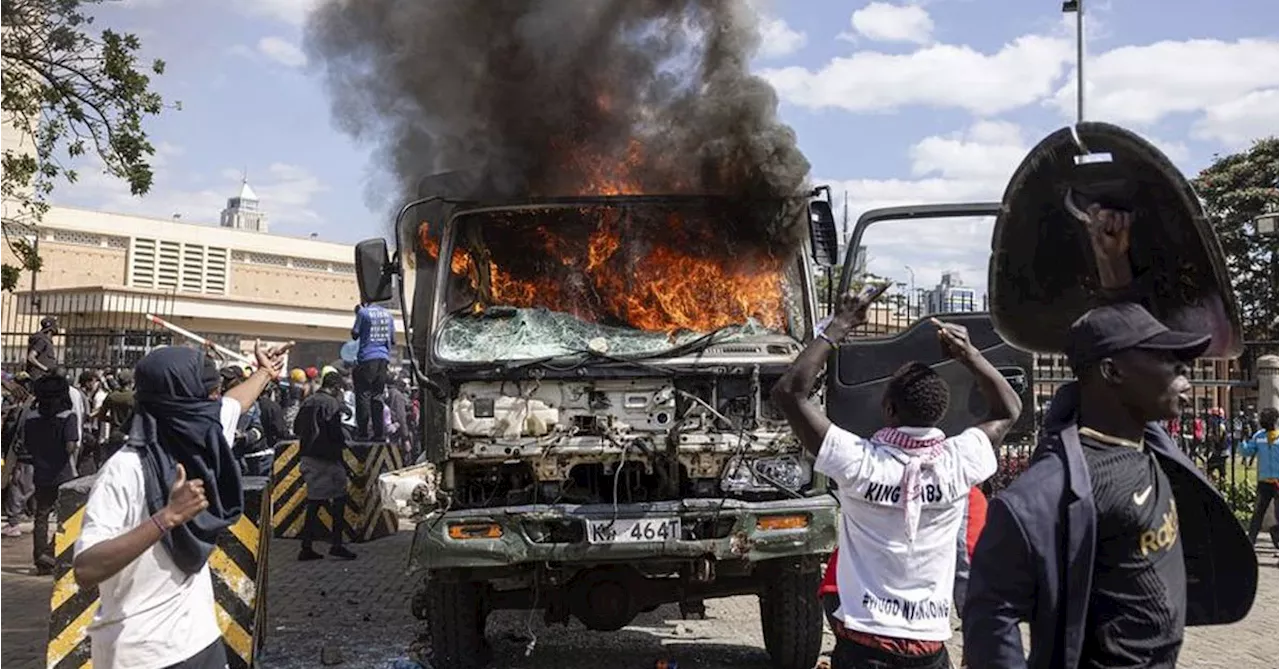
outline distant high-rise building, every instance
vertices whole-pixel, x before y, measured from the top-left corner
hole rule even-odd
[[[245,177],[238,195],[227,199],[227,207],[221,212],[221,227],[252,231],[264,233],[268,233],[268,221],[265,212],[260,209],[260,202],[256,194],[249,185]]]
[[[976,292],[972,287],[964,286],[958,272],[951,271],[943,273],[939,284],[934,288],[925,292],[925,315],[941,313],[966,312],[978,311]]]

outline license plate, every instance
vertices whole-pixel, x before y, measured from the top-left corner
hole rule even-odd
[[[662,518],[660,519],[619,519],[615,521],[605,520],[590,520],[587,525],[587,536],[590,544],[610,544],[662,542],[681,538],[681,522],[679,518]]]

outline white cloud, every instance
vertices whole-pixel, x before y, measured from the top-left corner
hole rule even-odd
[[[295,26],[302,26],[310,12],[319,4],[321,0],[236,0],[235,4],[238,10],[250,16],[266,18],[278,21]]]
[[[1192,136],[1203,139],[1214,139],[1234,148],[1240,148],[1261,137],[1277,135],[1280,130],[1280,115],[1276,114],[1280,106],[1280,90],[1273,88],[1267,90],[1253,91],[1239,98],[1207,107],[1204,116],[1192,127]]]
[[[882,2],[873,2],[851,13],[850,22],[854,34],[871,40],[885,42],[905,42],[924,44],[931,40],[934,26],[932,19],[924,8],[916,5],[898,5]]]
[[[793,53],[803,47],[807,41],[807,35],[792,28],[781,18],[764,16],[760,20],[760,34],[761,40],[760,55],[767,58],[780,57]]]
[[[269,36],[261,39],[257,46],[259,52],[268,58],[287,67],[300,67],[306,64],[307,58],[298,46],[289,40],[276,36]]]
[[[924,137],[908,149],[913,179],[889,179],[867,178],[829,181],[838,204],[846,191],[849,197],[851,222],[870,209],[919,204],[998,202],[1010,177],[1029,149],[1022,128],[1007,121],[978,121],[965,130],[947,135]],[[957,218],[885,222],[871,226],[861,240],[867,248],[869,271],[908,284],[913,272],[917,289],[935,285],[944,271],[958,271],[965,282],[984,294],[993,219]]]
[[[811,108],[835,108],[858,112],[887,111],[910,105],[963,108],[982,115],[990,115],[1027,105],[1051,94],[1066,65],[1073,57],[1074,51],[1070,41],[1056,37],[1029,35],[1017,39],[989,55],[964,45],[935,44],[907,54],[889,54],[872,51],[859,51],[850,56],[835,58],[817,70],[795,67],[768,69],[761,73],[777,90],[783,99],[793,104]]]
[[[979,121],[964,132],[947,137],[935,136],[927,137],[909,149],[912,175],[917,177],[935,174],[953,181],[1007,180],[1029,149],[1023,140],[1021,129],[1015,124],[1003,121]]]
[[[1121,124],[1139,125],[1150,124],[1176,113],[1206,113],[1201,136],[1222,139],[1233,134],[1231,123],[1247,119],[1256,120],[1267,91],[1275,89],[1280,80],[1279,44],[1276,40],[1242,39],[1232,42],[1210,39],[1163,41],[1141,46],[1124,46],[1088,58],[1085,68],[1086,83],[1086,117]],[[1075,114],[1075,78],[1073,69],[1072,74],[1049,101],[1069,117]],[[1273,96],[1270,108],[1271,129],[1275,127],[1276,108]]]

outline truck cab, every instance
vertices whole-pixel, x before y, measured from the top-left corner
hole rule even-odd
[[[820,650],[822,619],[814,597],[825,558],[835,547],[838,509],[768,392],[811,336],[818,314],[814,264],[834,264],[835,233],[829,201],[808,198],[751,205],[769,210],[783,229],[810,233],[787,253],[770,253],[731,234],[743,205],[703,196],[616,196],[507,202],[432,202],[407,209],[416,275],[410,340],[414,367],[422,383],[422,434],[436,489],[418,521],[409,565],[424,578],[413,611],[426,621],[423,654],[435,667],[467,667],[482,657],[484,618],[493,609],[543,609],[552,623],[576,618],[591,630],[618,631],[641,612],[675,602],[685,616],[701,616],[707,598],[758,593],[771,656],[779,667],[811,668]],[[356,257],[366,301],[390,298],[378,239],[361,245]]]

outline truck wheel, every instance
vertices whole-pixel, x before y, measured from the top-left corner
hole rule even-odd
[[[821,572],[817,570],[804,570],[799,565],[789,564],[782,568],[764,570],[765,577],[761,582],[759,598],[760,618],[765,645],[775,669],[813,669],[821,650],[823,623],[821,605],[817,597],[817,592],[821,583]]]
[[[487,611],[485,600],[486,584],[469,582],[445,582],[435,579],[428,579],[414,597],[411,605],[413,614],[426,622],[424,628],[414,646],[415,653],[425,666],[435,669],[477,669],[489,663],[489,649],[484,636]]]

